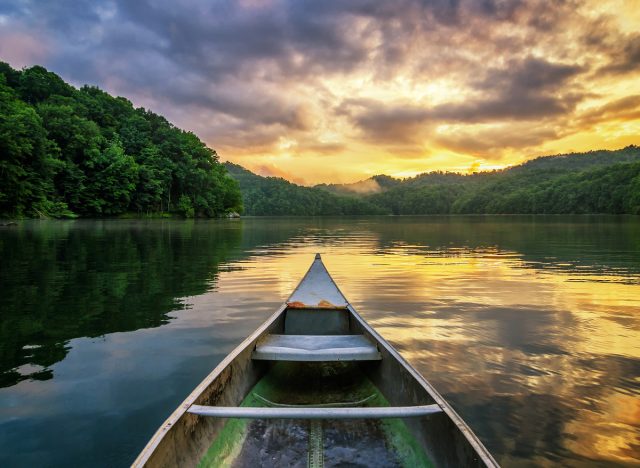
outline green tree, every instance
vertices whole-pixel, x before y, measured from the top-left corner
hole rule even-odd
[[[66,96],[71,96],[73,93],[73,88],[67,84],[58,76],[54,73],[47,71],[44,67],[38,66],[34,66],[24,70],[20,75],[18,89],[19,94],[23,100],[30,104],[34,104],[40,102],[53,95]]]
[[[5,85],[4,75],[0,75],[0,214],[12,216],[34,215],[34,205],[43,203],[51,193],[51,177],[55,166],[47,154],[49,147],[42,121],[34,109],[19,100],[12,89]]]
[[[91,157],[84,161],[84,165],[87,181],[82,194],[82,213],[89,216],[114,215],[124,213],[128,208],[135,191],[139,168],[134,159],[125,153],[119,140],[114,138],[103,151],[92,152]]]

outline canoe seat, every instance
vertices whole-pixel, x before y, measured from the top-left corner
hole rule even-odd
[[[282,335],[270,334],[258,342],[252,356],[253,360],[308,361],[359,361],[380,360],[381,356],[375,344],[362,335]]]
[[[192,405],[186,411],[195,415],[228,418],[271,419],[373,419],[396,418],[421,417],[442,412],[442,408],[436,404],[427,405],[392,407],[356,407],[338,408],[316,407],[281,408],[249,407],[227,407]]]

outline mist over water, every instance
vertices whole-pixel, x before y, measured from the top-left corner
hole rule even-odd
[[[639,464],[640,460],[640,222],[637,217],[457,216],[453,217],[280,218],[202,221],[27,221],[16,227],[0,228],[0,466],[128,466],[161,423],[217,363],[259,325],[286,299],[319,251],[341,289],[357,310],[439,390],[504,466]]]

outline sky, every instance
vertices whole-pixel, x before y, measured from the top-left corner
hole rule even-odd
[[[263,175],[281,176],[298,183],[352,182],[383,173],[402,178],[433,170],[467,172],[500,168],[542,155],[598,149],[613,149],[640,143],[640,0],[428,0],[242,0],[217,2],[209,0],[66,0],[46,1],[0,0],[0,59],[19,69],[40,63],[74,85],[92,84],[165,116],[177,126],[195,133],[225,159]]]

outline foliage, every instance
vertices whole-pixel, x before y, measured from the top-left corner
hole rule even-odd
[[[242,209],[238,185],[226,172],[217,155],[192,133],[179,130],[162,117],[142,108],[135,108],[126,98],[115,98],[95,87],[74,88],[53,73],[38,65],[18,72],[0,61],[0,217],[42,216],[71,217],[78,215],[90,217],[115,216],[130,212],[141,214],[164,212],[178,212],[184,215],[213,217]],[[184,199],[189,200],[192,205],[189,210]]]
[[[5,84],[4,74],[0,76],[0,213],[12,212],[19,215],[30,209],[33,205],[42,203],[52,191],[51,178],[54,165],[50,159],[55,152],[47,139],[42,120],[34,109],[20,100],[14,91]]]
[[[194,209],[190,198],[186,195],[182,195],[179,200],[178,205],[178,211],[186,218],[194,218]]]
[[[487,213],[502,214],[517,213],[532,214],[536,213],[557,214],[569,214],[606,213],[617,214],[630,213],[637,214],[640,207],[637,203],[639,192],[635,180],[640,180],[640,160],[636,162],[627,162],[604,167],[592,167],[578,172],[568,171],[564,172],[558,171],[543,176],[524,172],[505,175],[466,193],[451,204],[451,213]]]
[[[621,213],[640,214],[640,147],[630,146],[617,151],[595,151],[587,153],[541,157],[505,170],[466,175],[455,173],[433,172],[402,180],[379,175],[358,183],[342,185],[319,185],[313,188],[301,187],[279,178],[258,176],[237,165],[226,163],[229,172],[240,184],[246,213],[253,215],[329,215],[387,214],[408,215],[433,214],[545,214]],[[362,187],[377,187],[376,193],[366,193]]]

